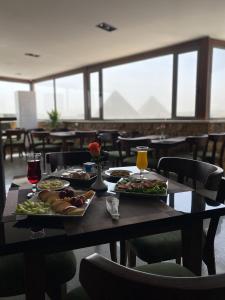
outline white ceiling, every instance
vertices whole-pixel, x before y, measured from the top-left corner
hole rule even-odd
[[[225,39],[225,0],[102,0],[0,0],[0,76],[33,79],[67,70],[137,53],[191,39],[208,35],[214,38]],[[118,27],[117,31],[109,33],[96,28],[96,24],[104,21]],[[35,53],[42,55],[37,59],[23,55],[28,52]]]

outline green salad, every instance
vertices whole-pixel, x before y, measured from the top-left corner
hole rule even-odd
[[[135,179],[137,180],[126,178],[123,179],[117,183],[116,187],[116,191],[121,192],[141,193],[150,194],[165,194],[167,191],[167,182],[159,180],[141,179],[143,180]]]
[[[28,200],[22,203],[23,204],[18,204],[16,208],[16,214],[26,214],[24,215],[31,214],[46,214],[50,212],[50,205],[41,201],[34,201]]]

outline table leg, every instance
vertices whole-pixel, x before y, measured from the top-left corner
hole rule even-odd
[[[25,282],[26,300],[45,300],[46,281],[45,262],[45,255],[37,252],[28,252],[24,254],[25,268]]]
[[[182,231],[182,247],[183,265],[189,269],[194,273],[199,276],[201,275],[202,259],[202,242],[203,224],[203,220],[201,219],[192,220],[186,224]]]

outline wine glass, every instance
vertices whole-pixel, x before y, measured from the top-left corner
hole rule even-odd
[[[147,168],[148,164],[148,155],[147,157],[148,147],[146,146],[140,146],[136,147],[137,153],[136,164],[137,168],[140,170],[140,179],[144,179],[143,178],[142,172]]]
[[[27,176],[28,180],[32,185],[32,192],[27,195],[29,197],[30,197],[34,196],[37,190],[37,183],[40,181],[41,177],[41,154],[39,153],[32,153],[34,154],[29,154],[27,158]]]

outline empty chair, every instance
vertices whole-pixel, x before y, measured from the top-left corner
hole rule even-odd
[[[208,135],[202,135],[200,136],[189,136],[186,138],[186,142],[188,143],[190,150],[189,148],[189,153],[184,157],[189,158],[196,160],[200,159],[201,161],[203,157],[203,152],[206,146],[208,139]],[[183,158],[183,155],[182,156]]]
[[[56,151],[60,150],[60,146],[56,144],[51,143],[49,133],[48,131],[32,131],[30,132],[31,142],[31,150],[33,150],[35,152],[40,152],[45,153],[51,151]]]
[[[223,159],[225,144],[225,133],[211,133],[210,135],[209,133],[208,139],[203,155],[203,161],[210,162],[208,163],[216,164],[222,167],[223,169]]]
[[[83,288],[78,288],[71,291],[66,298],[66,300],[73,300],[77,299],[82,300],[111,300],[115,299],[119,300],[130,299],[135,300],[146,299],[159,300],[163,299],[172,300],[197,300],[201,299],[210,300],[220,300],[224,299],[225,289],[225,274],[216,275],[212,276],[196,277],[192,272],[185,268],[172,263],[157,263],[157,264],[141,266],[135,269],[130,269],[117,264],[104,258],[98,254],[94,254],[82,260],[81,264],[79,277]]]
[[[64,299],[63,297],[65,293],[65,284],[74,277],[76,270],[76,260],[74,255],[72,251],[65,252],[57,253],[53,254],[49,254],[45,256],[46,268],[46,279],[47,283],[46,287],[46,291],[49,296],[51,300],[59,300]],[[10,297],[26,293],[26,289],[24,275],[24,256],[21,252],[21,254],[15,254],[11,255],[1,256],[0,263],[0,275],[1,279],[0,284],[0,297]]]
[[[151,139],[148,137],[133,137],[135,138],[127,137],[118,137],[118,142],[119,158],[121,165],[135,165],[136,163],[136,147],[139,146],[146,146],[150,147]],[[152,159],[148,160],[152,163],[153,161]]]
[[[149,263],[153,263],[166,260],[175,259],[180,260],[181,256],[182,243],[181,240],[181,231],[174,231],[147,236],[130,240],[129,245],[130,251],[129,255],[130,259],[129,266],[135,266],[135,257],[136,255],[143,260]],[[162,170],[169,176],[170,173],[177,174],[177,182],[184,183],[185,178],[191,178],[193,186],[195,189],[199,181],[206,189],[217,191],[222,185],[220,183],[223,172],[221,168],[201,161],[172,157],[165,157],[160,159],[158,166],[158,170]],[[214,240],[215,235],[218,222],[218,220],[212,218],[207,232],[204,233],[204,244],[203,259],[207,266],[209,274],[215,274]],[[222,199],[219,201],[224,201],[225,197],[225,193]],[[220,197],[222,196],[220,192]]]
[[[14,150],[17,150],[19,153],[19,155],[22,155],[24,151],[25,155],[26,153],[26,131],[23,129],[15,128],[17,129],[7,129],[5,132],[6,139],[4,140],[3,147],[4,159],[6,156],[7,151],[9,148],[10,153],[11,161],[13,161],[13,156]]]
[[[95,130],[91,131],[76,131],[76,136],[75,138],[79,139],[80,145],[80,150],[88,149],[87,148],[89,143],[92,142],[96,141],[97,139],[97,131]]]
[[[51,172],[55,171],[58,167],[62,167],[65,168],[69,166],[81,166],[83,163],[91,160],[91,156],[89,152],[87,151],[74,151],[72,152],[60,152],[46,153],[46,163],[50,165]]]

